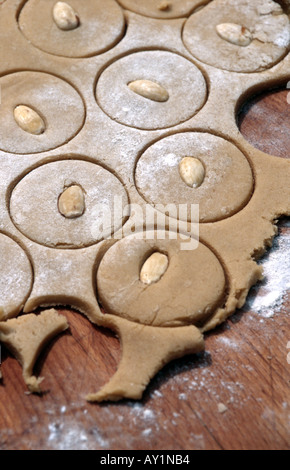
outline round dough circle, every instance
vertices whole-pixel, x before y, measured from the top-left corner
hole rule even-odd
[[[151,130],[171,127],[189,119],[199,111],[206,101],[207,95],[207,87],[206,82],[200,70],[188,60],[174,53],[163,51],[144,51],[131,54],[120,59],[112,64],[102,73],[97,84],[96,95],[97,100],[102,109],[113,119],[128,126],[147,130]],[[128,84],[138,80],[149,80],[157,83],[167,90],[169,97],[168,101],[160,103],[143,97],[129,89]]]
[[[123,207],[128,204],[127,193],[119,180],[107,170],[96,164],[81,160],[62,160],[43,165],[27,174],[15,187],[11,194],[10,207],[10,214],[13,222],[18,229],[30,239],[42,245],[54,248],[80,248],[89,246],[96,243],[102,239],[108,237],[122,226],[125,221]],[[79,218],[66,218],[59,212],[59,198],[64,190],[73,185],[77,185],[83,189],[85,197],[85,211]],[[121,205],[121,209],[114,212],[116,197]]]
[[[33,45],[42,50],[51,54],[68,57],[77,58],[93,56],[104,52],[116,45],[119,40],[123,37],[125,26],[124,16],[121,9],[115,0],[105,0],[105,6],[103,0],[69,0],[68,2],[73,8],[80,19],[80,26],[74,30],[66,31],[59,29],[54,21],[52,13],[56,0],[28,0],[21,11],[19,18],[19,25],[20,29],[24,35]]]
[[[70,140],[79,132],[83,125],[85,118],[85,114],[84,105],[82,99],[76,90],[64,80],[49,74],[38,72],[19,72],[0,77],[0,86],[2,93],[2,102],[0,108],[0,149],[10,153],[21,154],[39,153],[50,150],[62,145]],[[40,135],[33,135],[23,130],[16,122],[14,116],[14,110],[19,105],[24,105],[29,107],[36,111],[43,119],[46,127],[45,132]]]
[[[28,258],[24,250],[13,240],[9,237],[1,233],[0,234],[0,250],[1,254],[0,259],[0,320],[2,320],[18,315],[23,308],[31,290],[33,279],[32,267]]]
[[[210,0],[167,0],[169,5],[167,9],[161,9],[158,7],[165,3],[163,0],[118,0],[119,3],[125,8],[141,15],[142,15],[154,18],[167,19],[178,18],[187,16],[200,6],[206,4]]]
[[[163,213],[167,212],[166,205],[171,204],[178,206],[182,204],[187,204],[187,220],[191,222],[191,204],[199,204],[200,222],[212,222],[228,218],[243,208],[251,197],[254,183],[251,168],[244,154],[232,144],[222,138],[207,133],[187,132],[172,135],[161,140],[154,144],[145,151],[137,163],[135,178],[138,191],[145,200]],[[205,177],[203,183],[197,188],[192,188],[187,185],[180,176],[179,167],[180,163],[184,157],[194,157],[201,161],[205,169]],[[185,220],[185,216],[180,215],[180,220]]]
[[[216,0],[189,18],[184,27],[183,38],[185,45],[192,55],[201,61],[212,66],[234,72],[257,72],[262,71],[274,65],[284,57],[289,46],[290,37],[289,28],[289,20],[287,16],[282,14],[282,8],[272,0],[254,0]],[[216,31],[216,26],[225,23],[234,23],[245,27],[253,34],[253,41],[246,47],[233,44],[221,38]]]
[[[174,239],[160,239],[157,231],[154,240],[145,239],[139,239],[132,235],[118,242],[107,251],[100,264],[97,274],[97,286],[99,299],[106,312],[117,315],[135,322],[157,326],[171,326],[184,325],[203,321],[220,306],[224,299],[226,284],[224,271],[218,259],[207,247],[200,242],[196,250],[188,251],[181,251],[181,239],[177,234]],[[160,281],[149,286],[140,281],[140,272],[145,260],[156,251],[166,254],[169,260],[169,265],[167,270]],[[152,237],[152,232],[147,234]]]

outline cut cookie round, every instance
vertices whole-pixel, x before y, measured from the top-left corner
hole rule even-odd
[[[269,0],[216,0],[189,18],[184,27],[183,37],[185,45],[194,57],[209,65],[230,71],[239,72],[258,72],[270,68],[282,59],[288,51],[290,43],[290,25],[288,16],[284,14],[282,8],[276,2]]]
[[[197,8],[203,5],[208,3],[209,0],[140,0],[118,0],[121,5],[125,8],[141,15],[150,17],[155,18],[164,19],[168,19],[184,17],[188,16],[191,13]]]
[[[132,321],[148,325],[161,326],[178,326],[201,322],[207,319],[223,302],[225,293],[226,283],[224,271],[218,259],[207,247],[200,242],[197,249],[190,251],[184,251],[180,250],[182,240],[179,235],[173,234],[176,239],[169,239],[169,234],[165,237],[157,232],[143,233],[143,239],[138,235],[132,235],[118,242],[109,249],[100,263],[97,275],[97,286],[99,299],[106,312],[117,315]],[[151,278],[151,282],[146,282],[143,276],[145,271],[154,274]],[[164,263],[165,256],[168,261]]]
[[[122,37],[124,33],[125,23],[124,17],[121,9],[115,0],[106,0],[104,5],[104,0],[69,0],[66,2],[57,2],[57,0],[28,0],[21,11],[19,17],[19,25],[20,29],[26,38],[36,47],[48,53],[60,56],[79,58],[92,56],[107,51],[117,43]],[[69,7],[74,13],[76,21],[69,21],[72,15],[67,13]],[[68,17],[66,23],[69,25],[65,30],[64,23],[65,14]]]
[[[110,65],[102,74],[97,84],[96,97],[99,104],[106,114],[116,121],[131,127],[148,130],[171,127],[189,119],[199,111],[206,101],[207,95],[207,87],[206,82],[200,70],[188,60],[174,53],[163,51],[143,51],[126,56]]]
[[[78,92],[64,80],[49,74],[37,72],[20,72],[0,77],[0,85],[2,93],[2,100],[0,108],[0,148],[7,152],[19,154],[38,153],[53,149],[69,141],[79,132],[83,125],[85,117],[84,104]]]
[[[23,308],[31,290],[33,279],[32,268],[29,260],[24,250],[13,240],[9,237],[1,233],[0,234],[0,250],[1,254],[0,259],[0,321],[2,321],[18,315]]]
[[[188,132],[173,135],[165,138],[154,144],[145,151],[137,163],[135,177],[137,189],[143,198],[150,204],[163,213],[168,212],[168,205],[172,204],[178,208],[181,205],[187,205],[187,220],[191,223],[191,204],[199,204],[200,222],[213,222],[227,218],[241,210],[248,202],[252,194],[254,183],[251,167],[243,153],[235,146],[223,138],[206,133]],[[188,160],[199,164],[200,168],[197,174],[198,179],[193,181],[192,185],[188,184],[182,170]],[[179,214],[180,220],[186,220],[185,214]]]
[[[43,165],[27,174],[15,187],[11,194],[10,207],[10,214],[13,222],[20,231],[30,239],[42,245],[54,248],[80,248],[89,246],[109,236],[120,228],[125,221],[123,207],[128,204],[127,194],[122,184],[113,174],[96,164],[80,160],[63,160]],[[118,204],[116,209],[114,204]]]

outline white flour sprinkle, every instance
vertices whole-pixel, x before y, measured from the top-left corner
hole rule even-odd
[[[142,435],[145,437],[151,436],[149,435],[152,433],[152,429],[150,428],[145,429],[142,433]]]
[[[103,438],[98,428],[94,427],[89,432],[79,423],[72,421],[69,422],[64,420],[65,421],[59,421],[53,422],[48,425],[48,445],[55,450],[89,450],[92,448],[91,441],[93,436],[94,443],[96,443],[103,449],[109,447],[108,441]]]
[[[239,348],[239,346],[236,341],[234,341],[229,338],[228,338],[225,336],[224,336],[221,335],[216,338],[217,342],[222,344],[223,345],[228,348],[234,349],[235,350]]]
[[[150,409],[145,409],[143,413],[144,420],[145,419],[154,419],[155,417],[154,412]]]
[[[179,399],[182,400],[187,400],[187,395],[184,393],[180,393],[179,395]],[[183,380],[184,382],[184,379]]]
[[[246,307],[261,315],[265,318],[273,316],[275,312],[279,311],[283,305],[283,303],[285,296],[290,289],[290,233],[288,230],[286,233],[281,235],[275,239],[273,247],[265,257],[261,260],[260,264],[263,266],[265,278],[263,282],[253,288],[248,298]],[[290,227],[290,221],[287,221],[281,226],[286,227]]]

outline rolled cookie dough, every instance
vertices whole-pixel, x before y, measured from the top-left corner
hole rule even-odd
[[[244,207],[251,197],[254,185],[252,170],[245,156],[234,145],[220,137],[205,133],[186,132],[172,135],[159,141],[145,151],[137,163],[135,176],[137,189],[148,203],[158,208],[162,213],[167,210],[168,204],[181,205],[187,205],[187,220],[191,223],[191,204],[199,204],[200,222],[212,222],[230,217]],[[181,177],[179,167],[182,160],[187,157],[197,158],[203,165],[205,169],[205,177],[200,186],[196,188],[188,186]],[[179,214],[179,218],[184,218],[183,214]]]
[[[199,7],[204,5],[211,0],[118,0],[121,5],[125,8],[129,10],[133,11],[141,15],[156,18],[165,19],[169,19],[183,17],[188,16],[192,12]]]
[[[112,174],[100,166],[93,163],[74,159],[70,159],[49,163],[31,171],[13,189],[10,202],[10,215],[16,227],[30,239],[42,245],[54,248],[65,248],[69,249],[89,246],[111,235],[114,230],[118,230],[126,220],[122,210],[114,216],[114,226],[111,225],[111,218],[108,216],[108,225],[102,228],[98,223],[102,214],[113,214],[114,208],[114,202],[117,198],[121,208],[128,204],[127,194],[121,182]],[[77,185],[82,193],[84,207],[78,217],[66,217],[60,212],[59,200],[66,190],[73,186]]]
[[[84,105],[82,99],[77,91],[65,81],[55,76],[46,73],[24,71],[7,75],[0,78],[1,95],[0,118],[0,149],[10,153],[25,154],[43,152],[57,147],[67,142],[75,136],[80,130],[84,123],[85,115]],[[22,105],[27,106],[36,112],[41,116],[45,124],[45,131],[39,135],[35,135],[25,131],[17,123],[14,116],[14,109]],[[70,115],[70,119],[65,118]]]
[[[154,326],[183,326],[191,324],[197,324],[201,321],[205,321],[224,301],[226,282],[224,271],[218,259],[207,247],[200,243],[197,249],[192,251],[180,251],[182,239],[176,234],[166,234],[163,241],[161,232],[143,233],[143,239],[137,236],[132,235],[118,242],[107,251],[99,267],[97,275],[97,289],[100,301],[106,312],[118,315],[131,321]],[[168,268],[160,280],[149,285],[144,283],[140,280],[140,272],[144,263],[152,253],[164,253],[168,258]]]
[[[40,49],[51,54],[68,57],[87,57],[104,52],[112,47],[122,38],[125,27],[124,15],[115,0],[107,0],[104,8],[104,0],[69,0],[69,4],[74,10],[79,18],[79,26],[73,30],[65,31],[59,28],[56,24],[53,18],[53,8],[57,0],[27,0],[19,16],[19,26],[21,31],[30,42]]]
[[[0,232],[0,318],[0,322],[6,319],[19,314],[23,308],[32,288],[33,278],[32,267],[29,259],[27,255],[17,242]]]
[[[271,0],[216,0],[189,18],[184,27],[183,36],[184,43],[193,56],[205,63],[221,69],[238,72],[258,72],[273,66],[285,56],[289,49],[290,43],[290,26],[289,19],[278,4]],[[246,47],[235,44],[221,37],[217,31],[217,26],[226,24],[234,24],[245,28],[250,32],[252,39]]]
[[[103,72],[97,84],[96,95],[98,103],[111,118],[123,124],[141,129],[150,130],[171,127],[187,120],[199,111],[206,101],[207,95],[207,85],[201,71],[190,61],[174,53],[165,51],[142,51],[127,56],[116,61]],[[128,85],[139,80],[149,80],[163,87],[169,95],[169,99],[164,102],[161,102],[141,96],[130,89]]]
[[[287,82],[289,78],[288,19],[278,4],[271,1],[214,0],[198,11],[192,10],[202,2],[173,1],[159,9],[158,18],[152,18],[150,1],[142,3],[147,9],[144,15],[136,14],[142,2],[136,2],[125,12],[116,1],[70,1],[80,18],[79,26],[69,31],[62,31],[53,20],[51,0],[15,0],[2,3],[0,19],[0,82],[2,89],[2,105],[0,111],[0,245],[2,258],[0,288],[1,300],[0,341],[8,345],[23,365],[25,379],[31,391],[39,392],[40,380],[32,375],[32,365],[46,338],[66,328],[67,323],[52,310],[39,315],[29,313],[34,309],[66,304],[79,310],[98,326],[112,329],[120,337],[122,356],[116,375],[98,392],[87,395],[90,402],[127,398],[140,399],[151,378],[169,361],[205,349],[203,334],[221,323],[244,304],[249,290],[263,275],[256,261],[271,244],[276,233],[275,222],[282,214],[290,215],[290,161],[260,152],[245,141],[236,127],[235,114],[241,101],[260,89]],[[144,221],[134,217],[134,205],[144,212],[149,206],[156,216],[164,216],[163,234],[171,227],[169,218],[159,208],[173,201],[177,204],[200,203],[200,245],[187,216],[177,218],[180,240],[186,232],[192,250],[178,250],[179,238],[144,239]],[[15,121],[15,106],[28,106],[43,119],[44,131],[37,136],[26,131]],[[197,185],[191,187],[181,170],[185,158],[198,161],[204,170]],[[123,213],[123,204],[104,222],[103,214],[110,211],[116,195],[133,204],[133,210]],[[240,31],[244,45],[240,46],[222,38],[216,28],[221,23],[224,36],[231,40]],[[148,93],[141,94],[140,79]],[[246,45],[249,34],[258,36]],[[134,228],[142,239],[132,236]],[[18,316],[22,309],[27,315]]]

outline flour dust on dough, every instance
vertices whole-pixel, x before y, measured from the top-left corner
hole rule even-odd
[[[0,342],[8,347],[22,365],[24,381],[30,392],[41,393],[46,384],[33,373],[34,363],[48,341],[68,328],[67,322],[54,308],[67,304],[87,316],[94,325],[112,329],[121,341],[122,356],[117,372],[101,390],[87,390],[89,402],[141,398],[150,381],[164,365],[176,358],[202,351],[206,347],[205,334],[219,325],[245,304],[249,290],[263,277],[263,269],[256,263],[277,236],[276,221],[283,215],[290,216],[290,160],[266,154],[251,146],[238,131],[235,114],[241,102],[251,94],[289,81],[289,18],[286,13],[287,0],[278,3],[271,0],[147,0],[68,0],[65,7],[54,0],[0,1],[0,84],[2,90],[0,120]],[[200,204],[199,230],[187,213],[169,214],[166,205]],[[148,208],[156,219],[149,228],[142,217]],[[63,23],[58,8],[67,12]]]

